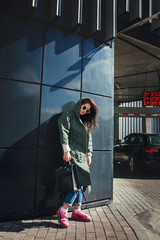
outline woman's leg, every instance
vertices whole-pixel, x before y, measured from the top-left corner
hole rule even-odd
[[[74,204],[74,208],[75,212],[79,210],[81,210],[82,200],[82,188],[80,188],[78,192],[77,197],[75,200]]]
[[[67,206],[72,206],[76,200],[78,195],[78,191],[76,192],[70,192],[66,194],[63,205],[65,205],[63,206],[67,208]]]
[[[67,227],[69,226],[68,217],[68,210],[70,206],[72,206],[75,201],[75,200],[77,197],[78,193],[76,192],[70,192],[66,194],[64,201],[63,206],[59,208],[59,211],[58,209],[57,214],[58,220],[61,226],[66,228]]]
[[[77,197],[74,203],[74,210],[72,212],[72,219],[77,220],[83,221],[86,222],[90,222],[92,220],[91,217],[82,211],[81,212],[82,198],[82,189],[80,189],[78,193]]]

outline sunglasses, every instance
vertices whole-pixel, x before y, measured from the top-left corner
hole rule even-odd
[[[88,108],[84,105],[83,104],[82,109],[85,110],[86,114],[89,114],[90,113],[90,109],[86,109]]]

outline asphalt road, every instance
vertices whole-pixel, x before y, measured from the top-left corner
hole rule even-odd
[[[160,240],[160,172],[149,170],[141,170],[135,174],[130,174],[127,169],[123,166],[119,166],[115,168],[114,179],[114,197],[118,199],[120,202],[138,222],[145,228],[147,233],[151,239],[156,240]]]

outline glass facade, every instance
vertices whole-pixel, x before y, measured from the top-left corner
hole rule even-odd
[[[46,28],[42,23],[14,16],[1,12],[0,19],[1,40],[0,43],[0,109],[1,113],[0,124],[0,212],[0,218],[4,219],[8,216],[19,216],[51,213],[55,213],[62,201],[60,195],[57,191],[56,180],[54,174],[55,169],[62,163],[62,154],[57,124],[57,120],[61,112],[70,110],[75,102],[76,102],[82,97],[90,97],[95,100],[99,108],[99,130],[93,136],[94,149],[93,156],[93,163],[91,167],[92,189],[91,193],[86,193],[87,202],[97,202],[105,199],[108,201],[112,200],[112,187],[113,175],[112,171],[113,151],[113,106],[114,84],[114,44],[111,48],[105,45],[97,47],[94,40],[88,39],[83,40],[79,35],[67,34],[53,27]]]

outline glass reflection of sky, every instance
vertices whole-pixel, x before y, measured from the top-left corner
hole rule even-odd
[[[60,89],[59,89],[52,87],[45,87],[45,85],[42,89],[42,96],[41,115],[41,124],[51,118],[53,115],[61,113],[63,111],[67,111],[71,110],[73,106],[73,102],[77,102],[80,98],[80,93],[75,91]]]
[[[108,150],[112,149],[113,145],[113,104],[113,100],[112,98],[97,96],[89,94],[82,94],[82,97],[89,97],[93,99],[97,105],[99,109],[98,113],[99,131],[98,129],[94,135],[93,133],[93,142],[94,150]]]
[[[74,35],[63,36],[65,35],[60,31],[59,31],[54,28],[52,28],[48,30],[46,34],[45,45],[44,56],[45,54],[44,63],[44,69],[43,78],[44,78],[43,82],[50,85],[54,86],[71,88],[72,89],[80,90],[81,76],[81,65],[82,47],[82,43],[81,38],[78,37]]]
[[[114,48],[111,48],[107,46],[102,46],[95,48],[94,43],[95,42],[89,41],[84,41],[84,46],[83,67],[83,90],[104,95],[111,96],[113,95],[113,89],[112,91],[114,80],[114,64],[113,60]]]

